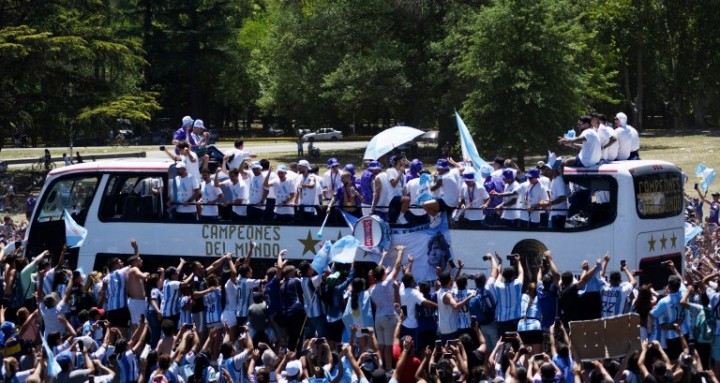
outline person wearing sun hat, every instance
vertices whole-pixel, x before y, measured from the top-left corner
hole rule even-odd
[[[489,193],[492,196],[498,196],[503,198],[503,202],[494,207],[496,211],[501,212],[500,221],[501,225],[509,227],[515,227],[520,217],[520,213],[519,209],[520,205],[519,191],[520,187],[519,183],[515,179],[515,173],[510,169],[505,169],[502,173],[502,177],[505,184],[505,188],[503,192],[499,193],[494,190]]]
[[[371,205],[374,199],[374,194],[373,185],[375,177],[382,171],[382,167],[379,162],[374,160],[366,163],[367,167],[363,172],[360,178],[360,192],[363,197],[362,210],[362,215],[371,215]]]
[[[430,228],[436,228],[442,223],[442,214],[447,213],[451,213],[457,207],[460,194],[460,175],[457,169],[450,170],[450,162],[444,158],[439,158],[436,163],[436,172],[434,175],[434,179],[430,187],[430,191],[434,193],[437,197],[422,204],[430,218]]]
[[[172,145],[176,145],[181,142],[187,141],[191,130],[192,130],[194,121],[191,116],[184,116],[182,119],[181,127],[177,129],[173,136]]]
[[[472,228],[482,227],[485,218],[483,209],[488,201],[490,197],[483,185],[478,184],[476,177],[476,172],[471,168],[466,168],[463,172],[463,184],[461,188],[460,199],[460,209],[464,211],[464,216],[462,220],[463,227]]]

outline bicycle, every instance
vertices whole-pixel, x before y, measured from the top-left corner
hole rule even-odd
[[[41,156],[36,162],[31,165],[32,172],[49,171],[55,169],[57,165],[51,160],[47,160],[45,156]]]
[[[129,146],[129,141],[124,138],[126,137],[122,134],[118,134],[114,139],[111,145],[113,148],[121,148],[119,147],[125,148]]]

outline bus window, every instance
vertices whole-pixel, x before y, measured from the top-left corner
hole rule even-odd
[[[41,208],[37,220],[39,222],[44,222],[62,220],[64,210],[67,210],[80,225],[84,224],[85,219],[87,215],[87,211],[91,204],[97,187],[98,178],[85,176],[78,178],[67,178],[54,183],[50,191],[46,193],[47,197],[42,202]]]
[[[636,200],[636,208],[639,218],[644,219],[654,219],[678,216],[682,211],[684,204],[684,200],[681,174],[676,172],[665,172],[663,173],[653,173],[637,175],[634,177],[634,181]]]
[[[143,220],[160,218],[163,214],[162,203],[162,197],[164,183],[162,177],[139,177],[135,174],[118,174],[111,177],[104,192],[99,211],[99,219],[104,220]]]
[[[564,179],[569,182],[570,194],[569,199],[568,218],[566,224],[566,229],[579,230],[585,230],[595,228],[609,224],[613,222],[616,216],[617,210],[617,182],[612,176],[584,175],[568,175]]]

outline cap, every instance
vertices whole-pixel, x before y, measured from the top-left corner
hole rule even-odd
[[[9,321],[4,321],[0,327],[0,330],[6,338],[11,336],[15,333],[15,329],[16,327],[14,323]]]
[[[489,166],[482,166],[480,170],[480,172],[481,176],[486,177],[487,177],[491,176],[493,169]]]
[[[590,123],[591,121],[591,117],[586,115],[579,117],[579,121],[583,123]]]
[[[536,164],[536,166],[538,169],[549,168],[548,164],[547,164],[543,161],[538,161]]]
[[[343,169],[344,171],[348,171],[349,172],[353,175],[355,175],[355,168],[353,164],[346,164]]]
[[[184,116],[182,119],[182,126],[185,127],[189,126],[193,124],[193,119],[189,116]]]
[[[194,121],[193,126],[195,128],[200,128],[204,129],[204,122],[201,120],[199,119]]]
[[[504,171],[503,169],[502,175],[503,179],[508,180],[513,180],[515,179],[515,175],[513,171],[510,169],[505,169]]]
[[[442,170],[450,168],[449,167],[449,163],[447,159],[441,158],[442,159],[438,159],[436,163],[436,169],[442,169]]]
[[[298,375],[302,367],[302,363],[298,360],[294,360],[287,363],[286,366],[285,370],[289,378],[290,377]]]
[[[525,173],[526,177],[531,178],[535,178],[535,179],[539,178],[540,174],[539,170],[538,168],[534,168]]]
[[[410,164],[410,172],[413,173],[418,173],[423,167],[423,163],[418,159],[413,159]]]
[[[310,169],[310,165],[308,161],[306,160],[299,160],[297,164],[298,167],[304,167],[308,169]],[[258,164],[259,166],[259,163]]]
[[[471,170],[470,171],[466,170],[463,173],[463,179],[466,181],[475,181],[475,172]]]
[[[377,161],[372,161],[369,163],[368,170],[382,170],[382,168],[379,162]]]
[[[339,166],[340,164],[337,159],[333,157],[328,159],[327,164],[328,167],[332,167]]]
[[[287,170],[287,167],[284,165],[279,165],[277,168],[277,172],[285,172],[286,174]]]
[[[56,362],[60,365],[62,369],[67,371],[72,363],[72,356],[70,352],[65,351],[58,354],[55,358]]]
[[[390,157],[389,161],[392,167],[393,166],[394,166],[396,162],[406,157],[405,156],[404,154],[399,154]]]
[[[505,159],[501,157],[495,157],[493,161],[495,163],[501,166],[505,164],[504,163]]]
[[[251,168],[263,169],[262,168],[262,166],[259,161],[253,161],[251,164]]]
[[[180,162],[176,163],[176,169],[186,169],[186,166],[184,162]]]

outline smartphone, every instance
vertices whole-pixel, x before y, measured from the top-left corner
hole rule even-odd
[[[435,348],[440,348],[441,346],[441,340],[436,340],[435,343]]]
[[[688,353],[692,356],[694,354],[696,345],[694,341],[692,341],[688,343]]]
[[[450,353],[443,353],[443,356],[441,356],[445,359],[450,359],[452,358],[452,354]]]
[[[448,262],[451,268],[454,269],[456,268],[456,264],[455,264],[454,260],[450,259],[452,260],[448,260],[450,261]]]
[[[475,315],[471,315],[471,324],[475,324],[477,321],[477,317]]]
[[[544,360],[544,354],[540,353],[538,354],[533,355],[533,360],[537,361],[541,361]]]
[[[642,270],[635,270],[633,273],[634,276],[641,276],[642,274]]]
[[[187,330],[192,330],[193,328],[193,324],[185,324],[184,327]]]
[[[300,356],[304,356],[308,354],[309,352],[310,351],[306,349],[302,349],[304,350],[301,350],[299,354]]]
[[[84,349],[84,342],[85,341],[81,340],[77,343],[79,351],[82,352]]]
[[[517,337],[517,332],[507,332],[503,334],[503,339],[507,340],[514,339]]]
[[[161,151],[165,151],[166,147],[163,145],[159,147],[160,152]]]
[[[407,306],[403,305],[402,307],[401,305],[401,310],[403,314],[403,315],[406,319],[408,316]]]
[[[317,338],[317,339],[316,343],[319,344],[324,344],[326,342],[326,338],[324,337],[320,337],[322,338]]]
[[[447,340],[448,345],[453,345],[453,346],[458,344],[459,342],[459,340],[457,339]]]
[[[362,333],[360,334],[365,334],[369,335],[370,333],[369,329],[365,328],[361,328],[360,332]]]
[[[621,269],[625,268],[626,264],[626,260],[621,260],[620,263]]]
[[[19,249],[22,245],[22,241],[16,241],[14,242],[15,248],[15,249]]]

